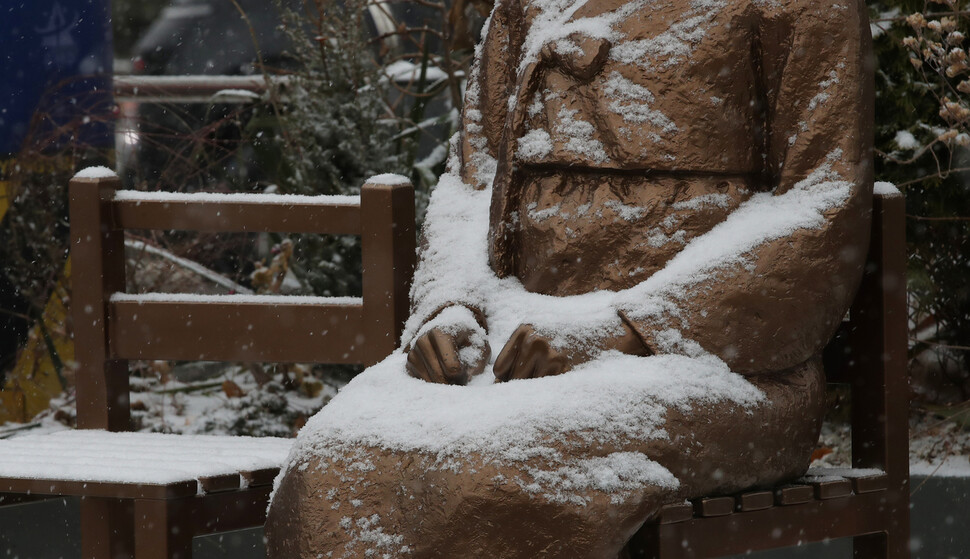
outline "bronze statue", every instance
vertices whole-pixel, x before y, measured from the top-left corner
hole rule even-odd
[[[855,294],[867,245],[872,186],[872,58],[865,4],[798,0],[500,0],[493,11],[467,89],[462,132],[453,145],[455,155],[429,207],[426,242],[417,273],[404,351],[357,379],[308,425],[276,490],[268,525],[270,552],[277,557],[364,557],[368,553],[421,557],[616,557],[631,534],[662,505],[687,498],[774,484],[804,472],[819,432],[824,380],[820,355]],[[381,398],[379,378],[389,390],[407,393],[398,408],[405,426],[388,423],[363,394]],[[521,395],[528,394],[551,420],[533,414]],[[507,438],[494,406],[508,405]],[[337,413],[356,416],[353,426]]]

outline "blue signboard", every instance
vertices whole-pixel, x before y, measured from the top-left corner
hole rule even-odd
[[[112,48],[110,18],[110,0],[4,0],[0,6],[0,136],[0,159],[16,154],[27,141],[41,148],[56,147],[66,141],[79,140],[88,145],[100,147],[110,146],[112,141],[112,105],[111,90]]]

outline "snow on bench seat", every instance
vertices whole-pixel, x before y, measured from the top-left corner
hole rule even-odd
[[[68,430],[50,434],[20,437],[0,442],[0,479],[48,480],[92,484],[164,485],[197,481],[201,478],[239,474],[245,472],[279,468],[286,458],[292,444],[292,439],[231,436],[179,435],[152,433],[113,433],[97,430]],[[200,483],[197,492],[203,492]]]

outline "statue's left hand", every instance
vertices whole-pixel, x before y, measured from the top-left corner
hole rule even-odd
[[[515,379],[536,378],[561,374],[590,359],[590,355],[580,351],[571,352],[558,350],[552,346],[550,338],[537,332],[531,324],[523,324],[516,329],[497,357],[493,368],[496,379],[501,382]],[[638,336],[624,323],[623,333],[615,338],[603,340],[598,345],[600,350],[614,350],[633,355],[649,355],[650,351],[645,347]]]
[[[496,359],[493,370],[498,381],[504,381],[516,379],[535,378],[560,374],[572,368],[572,364],[565,354],[553,348],[548,337],[538,333],[531,324],[519,325]]]

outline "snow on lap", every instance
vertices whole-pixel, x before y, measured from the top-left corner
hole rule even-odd
[[[523,489],[556,502],[575,501],[591,489],[621,497],[648,484],[674,489],[679,483],[671,473],[642,453],[593,451],[602,444],[616,449],[635,441],[666,438],[663,421],[669,408],[689,409],[693,404],[727,402],[751,409],[764,401],[763,393],[714,357],[691,358],[677,355],[638,357],[611,352],[568,373],[552,377],[496,383],[487,371],[468,387],[434,384],[409,377],[404,370],[405,354],[398,352],[355,378],[301,432],[285,469],[297,468],[316,459],[352,454],[354,449],[372,448],[430,456],[439,467],[459,470],[471,460],[521,468],[527,476],[519,482]]]

